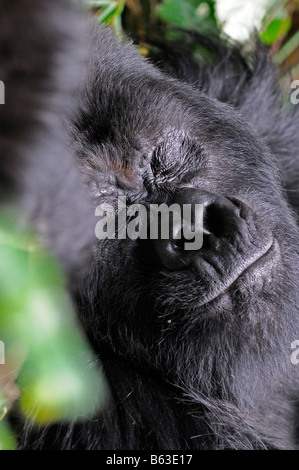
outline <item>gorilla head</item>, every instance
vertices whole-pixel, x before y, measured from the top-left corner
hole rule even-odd
[[[299,289],[298,221],[299,201],[298,179],[299,117],[297,109],[285,110],[273,67],[266,53],[258,45],[256,52],[247,58],[235,47],[228,46],[220,40],[191,34],[183,45],[153,41],[151,60],[143,58],[135,46],[115,37],[108,28],[98,25],[93,30],[84,80],[69,125],[71,146],[67,146],[59,117],[68,107],[68,87],[73,88],[80,20],[63,21],[72,1],[13,0],[0,6],[1,18],[5,19],[0,39],[0,64],[10,106],[0,108],[0,124],[6,134],[0,136],[0,178],[9,188],[22,186],[27,212],[40,221],[52,248],[66,268],[81,322],[95,351],[102,363],[111,388],[111,402],[103,414],[86,421],[34,429],[20,423],[20,446],[24,448],[143,449],[241,449],[296,448],[298,444],[296,417],[298,389],[298,370],[291,362],[291,343],[299,337],[298,295]],[[96,240],[93,232],[98,220],[93,213],[99,204],[105,203],[117,208],[119,195],[126,199],[128,205],[140,203],[149,211],[152,204],[203,205],[203,246],[197,250],[187,250],[183,240],[127,238]],[[76,276],[86,263],[88,274]],[[91,248],[88,264],[84,254]],[[81,174],[87,186],[81,185]]]
[[[298,114],[286,114],[281,105],[274,72],[265,52],[260,50],[247,62],[236,48],[228,48],[220,42],[216,66],[203,67],[192,62],[189,68],[177,58],[175,63],[162,63],[163,71],[142,57],[132,45],[120,43],[107,28],[98,28],[94,35],[86,80],[80,96],[78,110],[70,128],[80,167],[94,199],[94,207],[104,202],[116,207],[118,195],[126,196],[127,204],[204,204],[203,247],[189,252],[174,240],[109,239],[95,242],[88,275],[78,296],[81,319],[110,379],[114,402],[99,428],[90,430],[89,446],[115,448],[238,448],[291,447],[291,430],[286,390],[297,371],[290,361],[291,344],[298,334],[298,227],[286,194],[295,185],[292,167],[297,156],[299,139],[294,135]],[[293,192],[289,200],[295,201],[297,193]]]

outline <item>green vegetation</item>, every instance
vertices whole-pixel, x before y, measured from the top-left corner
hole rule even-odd
[[[18,214],[13,211],[9,214],[2,212],[0,216],[0,324],[1,340],[5,346],[4,364],[0,364],[0,449],[12,449],[15,444],[5,419],[6,411],[10,409],[17,397],[19,409],[36,424],[42,425],[55,421],[65,421],[89,416],[104,405],[108,394],[107,386],[96,359],[90,349],[75,319],[71,302],[64,288],[64,280],[56,261],[43,249],[37,243],[34,236],[27,231],[20,231],[19,225],[15,223]]]

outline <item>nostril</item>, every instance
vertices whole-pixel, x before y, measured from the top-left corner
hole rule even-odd
[[[179,270],[189,267],[191,262],[189,254],[185,252],[184,247],[184,240],[179,239],[177,240],[163,240],[154,240],[153,242],[158,256],[163,265],[169,269],[174,270]]]
[[[240,208],[228,200],[224,202],[220,199],[214,202],[214,201],[209,204],[205,205],[203,219],[204,235],[208,233],[212,235],[217,238],[227,237],[231,235],[231,233],[235,231],[237,221],[240,217]]]
[[[188,244],[194,242],[195,238],[195,235],[194,237],[186,238],[184,234],[184,229],[183,229],[178,233],[176,238],[172,238],[168,240],[172,249],[178,252],[183,252],[187,249],[186,248],[185,244],[187,243]],[[194,233],[194,224],[191,224],[191,228]]]
[[[206,234],[212,234],[218,238],[222,236],[225,231],[225,227],[227,223],[227,219],[225,214],[222,208],[221,208],[215,204],[211,204],[206,206],[204,210],[204,215],[203,222],[204,230]]]
[[[186,251],[186,243],[187,245],[194,244],[196,243],[195,235],[193,238],[190,238],[188,239],[183,236],[179,239],[175,239],[169,240],[169,242],[174,250],[184,252]]]
[[[175,250],[180,251],[184,251],[184,245],[186,241],[185,239],[181,238],[179,239],[175,239],[171,241],[172,246]]]

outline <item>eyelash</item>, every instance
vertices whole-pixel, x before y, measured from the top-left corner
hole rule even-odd
[[[169,172],[165,159],[165,157],[162,153],[161,148],[159,148],[154,151],[151,162],[151,170],[154,177],[154,178],[165,177],[166,177]]]

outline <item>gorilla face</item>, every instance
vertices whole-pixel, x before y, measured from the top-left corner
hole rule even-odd
[[[138,449],[157,450],[298,448],[298,368],[291,363],[291,343],[299,337],[298,295],[299,264],[298,243],[299,187],[298,183],[299,107],[288,113],[282,106],[275,73],[267,55],[260,48],[247,60],[238,48],[193,32],[186,42],[190,59],[182,47],[165,46],[162,62],[153,50],[152,63],[141,56],[136,48],[115,37],[108,28],[98,24],[91,32],[91,45],[86,63],[86,76],[77,97],[76,110],[69,120],[71,148],[66,144],[61,118],[69,107],[80,66],[84,22],[71,1],[24,0],[0,3],[4,27],[0,35],[0,64],[9,106],[1,106],[0,183],[15,194],[24,211],[63,266],[82,324],[110,383],[111,401],[104,413],[91,419],[36,428],[16,416],[16,428],[21,449]],[[94,211],[103,201],[117,208],[119,196],[125,197],[128,205],[142,203],[148,213],[152,204],[203,205],[203,244],[200,249],[186,250],[183,239],[97,239],[92,235],[98,221]],[[207,64],[197,54],[206,48],[213,60]]]
[[[105,202],[116,206],[118,195],[126,195],[127,204],[140,203],[148,207],[152,203],[204,204],[204,238],[201,250],[187,251],[174,240],[98,240],[94,249],[92,268],[81,296],[83,321],[96,348],[106,348],[136,365],[153,369],[169,380],[195,392],[236,400],[241,403],[252,403],[263,389],[263,396],[275,388],[283,374],[290,375],[290,345],[298,328],[298,321],[295,314],[297,304],[298,230],[284,195],[276,158],[251,124],[235,109],[210,97],[186,83],[163,74],[139,56],[132,47],[118,44],[108,31],[99,32],[84,91],[80,99],[81,106],[72,128],[72,134],[82,172],[94,197],[95,205]],[[101,61],[103,53],[108,60]]]

